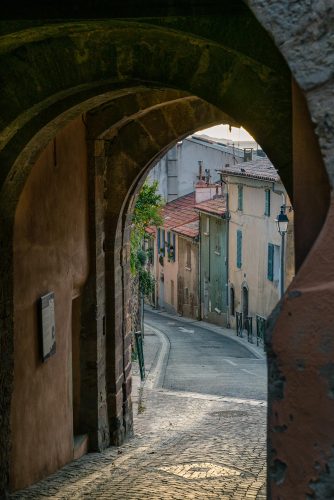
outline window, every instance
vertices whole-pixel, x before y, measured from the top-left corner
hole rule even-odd
[[[174,262],[175,262],[175,236],[174,232],[172,235],[169,231],[167,235],[168,251],[168,260]]]
[[[157,233],[157,246],[158,254],[160,254],[160,250],[161,246],[160,247],[161,241],[161,232],[160,228],[158,228]]]
[[[241,268],[242,264],[242,232],[241,230],[237,230],[237,267],[240,268]]]
[[[267,276],[268,280],[275,282],[278,282],[280,279],[280,246],[269,243],[268,246],[268,261]]]
[[[230,288],[230,315],[233,316],[235,315],[235,293],[234,288],[232,285]]]
[[[210,218],[206,216],[204,218],[204,235],[209,235],[210,231]]]
[[[265,190],[265,214],[266,216],[270,216],[270,209],[271,193],[269,189]]]
[[[187,269],[191,269],[191,244],[189,243],[187,243],[186,248],[186,267]]]
[[[220,221],[216,221],[215,241],[215,253],[216,255],[220,255],[221,251],[221,225]]]
[[[241,211],[243,210],[243,186],[239,185],[238,186],[238,210]]]
[[[165,255],[165,231],[163,228],[161,231],[161,243],[160,252],[164,257]]]

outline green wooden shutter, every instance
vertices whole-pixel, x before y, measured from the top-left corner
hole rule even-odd
[[[267,274],[268,280],[273,281],[274,267],[274,245],[270,243],[268,245],[268,269]]]
[[[174,232],[173,234],[173,259],[175,263],[176,260],[176,236]]]
[[[270,198],[271,194],[269,189],[265,191],[265,214],[266,216],[270,216],[270,203],[271,199]]]
[[[242,211],[243,209],[243,186],[239,185],[238,188],[238,210]]]
[[[237,267],[240,268],[241,268],[242,264],[242,232],[241,230],[237,230]]]

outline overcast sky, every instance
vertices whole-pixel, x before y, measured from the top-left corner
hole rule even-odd
[[[204,130],[198,131],[197,134],[205,134],[210,136],[214,138],[220,138],[228,139],[234,141],[250,141],[254,140],[253,138],[245,129],[241,128],[232,127],[232,132],[229,131],[229,125],[219,125]]]

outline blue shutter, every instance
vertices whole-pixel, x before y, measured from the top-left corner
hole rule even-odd
[[[162,233],[162,243],[161,247],[162,249],[162,253],[165,257],[165,231],[163,228]]]
[[[271,194],[269,189],[265,191],[265,214],[266,216],[270,216],[270,198]]]
[[[176,237],[174,232],[173,234],[173,259],[175,263],[176,260]]]
[[[158,255],[160,255],[160,245],[161,239],[160,228],[158,228],[157,233],[157,243]]]
[[[240,268],[241,268],[242,264],[242,232],[241,230],[237,230],[237,267]]]
[[[243,209],[243,186],[239,185],[238,188],[238,210],[242,211]]]
[[[170,257],[170,231],[168,231],[167,234],[167,249],[168,257]]]
[[[267,274],[268,280],[273,281],[274,267],[274,245],[270,243],[268,245],[268,267]]]

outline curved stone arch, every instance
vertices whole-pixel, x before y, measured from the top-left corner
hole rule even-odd
[[[114,442],[119,442],[123,433],[131,427],[130,386],[129,380],[130,374],[129,366],[130,354],[130,332],[128,326],[128,313],[126,305],[129,301],[129,237],[131,221],[131,209],[134,199],[150,168],[176,141],[205,126],[217,124],[226,119],[226,115],[207,103],[195,97],[187,97],[156,105],[116,126],[100,131],[100,136],[95,138],[94,159],[96,170],[103,164],[103,172],[99,174],[103,176],[105,189],[103,195],[97,203],[104,204],[104,254],[106,274],[106,295],[107,329],[114,334],[107,337],[107,354],[109,361],[106,366],[122,366],[116,360],[125,359],[127,364],[117,373],[112,372],[107,375],[108,403],[110,407],[116,409],[117,413],[110,424],[111,434]],[[123,405],[118,409],[119,395],[123,390]],[[86,116],[88,128],[90,131],[91,118],[89,112]],[[113,196],[116,182],[118,197]],[[123,290],[117,285],[123,282]],[[95,120],[96,124],[101,120]],[[96,134],[90,133],[91,137]],[[103,108],[100,113],[104,113]]]
[[[143,151],[148,151],[147,144],[151,139],[156,155],[160,154],[163,147],[168,148],[172,142],[181,136],[186,136],[197,128],[214,125],[231,119],[216,108],[195,97],[179,97],[182,93],[172,90],[145,90],[141,95],[136,88],[136,98],[130,93],[103,96],[102,104],[84,115],[87,128],[88,147],[98,154],[101,141],[108,145],[114,136],[121,141],[126,132],[133,142],[134,132],[140,144],[140,133],[136,134],[132,128],[137,124],[139,130],[147,134],[147,141],[143,141],[142,145]],[[8,207],[8,214],[7,225],[8,231],[12,230],[10,222],[14,213],[17,200],[29,171],[40,152],[48,142],[64,124],[84,111],[82,105],[77,108],[73,108],[45,128],[26,149],[18,159],[18,163],[22,162],[25,168],[21,180],[21,184],[14,187],[7,183],[7,200],[11,199],[12,203]],[[8,389],[9,399],[2,404],[3,429],[9,424],[10,392],[12,364],[13,337],[11,333],[13,329],[13,323],[7,323],[7,335],[2,332],[7,347],[0,353],[7,361],[1,365]],[[110,410],[110,432],[112,441],[116,444],[122,441],[123,424],[118,425],[114,413]],[[2,277],[4,282],[7,275],[6,301],[9,314],[12,307],[12,287],[11,283],[10,262],[6,261]],[[160,131],[161,141],[153,140],[153,136],[149,133],[149,121],[153,117],[153,122],[157,119],[161,120],[162,130],[166,132],[166,138]],[[103,434],[107,440],[110,435],[97,429],[97,436],[93,435],[92,440],[95,448],[104,448],[108,443],[100,441]],[[107,102],[113,97],[124,110],[128,99],[127,107],[129,115],[126,119],[120,119],[113,102]],[[123,197],[136,183],[135,179],[142,174],[143,163],[139,162],[140,170],[134,175],[129,176],[129,182],[123,193]],[[104,245],[108,260],[108,250],[111,246],[114,252],[115,239],[109,245],[110,237],[103,242],[99,238],[95,245]],[[131,429],[131,418],[128,413],[122,419],[128,433]],[[3,461],[8,451],[9,441],[1,443]],[[117,269],[120,262],[116,260],[109,264]],[[108,352],[118,356],[118,351],[111,347]],[[112,167],[115,167],[115,151],[113,147]],[[117,380],[108,381],[112,387],[117,386]],[[119,174],[123,177],[125,169],[122,164]],[[177,118],[181,114],[186,117],[183,122]],[[8,439],[9,433],[3,432],[3,438]],[[85,102],[86,107],[91,107],[92,102]],[[152,160],[152,150],[146,159]],[[108,403],[113,406],[112,398],[108,398]],[[100,137],[95,138],[98,131],[102,132]],[[140,149],[136,147],[137,153],[142,153]],[[122,204],[116,210],[117,216]],[[106,277],[110,284],[110,274]],[[114,311],[115,302],[111,302]],[[109,335],[107,341],[112,342]],[[8,258],[12,254],[8,251]],[[107,134],[104,132],[107,125]],[[123,381],[120,388],[123,390]],[[111,321],[109,316],[106,321]],[[114,125],[110,127],[113,121]]]
[[[290,87],[289,76],[284,72],[280,73],[250,57],[210,40],[169,29],[141,23],[119,21],[74,23],[67,26],[53,25],[37,30],[38,36],[33,37],[29,30],[21,32],[3,41],[2,53],[3,63],[7,68],[7,78],[2,103],[2,123],[4,140],[2,156],[2,178],[11,170],[11,158],[15,155],[16,145],[21,145],[25,138],[37,130],[61,104],[61,98],[66,106],[73,105],[82,98],[83,91],[97,94],[100,86],[129,85],[133,82],[151,81],[157,85],[175,87],[197,96],[223,109],[237,120],[241,118],[244,125],[258,140],[281,171],[282,175],[287,174],[286,185],[290,185],[289,171],[291,163],[288,143],[285,149],[276,147],[275,143],[282,134],[286,139],[289,135],[284,125],[290,122]],[[275,111],[274,120],[271,103],[276,101],[280,103]],[[25,82],[24,91],[20,82],[24,76]],[[17,131],[25,137],[18,137]]]
[[[314,300],[314,293],[310,292],[311,284],[319,282],[319,273],[320,275],[319,293],[316,300],[318,304],[323,300],[328,302],[328,297],[332,297],[328,288],[328,281],[333,281],[333,263],[331,258],[324,258],[326,248],[332,248],[332,233],[331,226],[333,218],[332,213],[328,217],[327,224],[323,231],[321,238],[317,243],[299,275],[295,281],[295,286],[301,289],[307,301],[298,301],[299,306],[293,306],[299,310],[301,315],[309,308],[310,311],[312,307],[312,297]],[[278,443],[285,440],[287,444],[285,452],[280,452],[272,470],[271,482],[269,488],[273,495],[286,495],[287,497],[296,495],[295,485],[298,484],[298,494],[305,495],[309,488],[309,482],[315,477],[321,476],[319,470],[315,471],[312,467],[314,461],[310,451],[313,445],[311,441],[308,444],[308,460],[306,465],[307,473],[305,477],[301,476],[297,465],[293,462],[291,467],[292,473],[285,474],[287,459],[287,455],[291,449],[293,455],[295,441],[291,437],[288,433],[277,435],[271,443],[272,448],[277,449],[275,443],[275,439]],[[318,425],[320,428],[325,424],[328,431],[326,444],[324,436],[321,440],[321,446],[325,451],[324,455],[326,458],[331,457],[330,445],[328,436],[332,436],[330,428],[333,428],[333,418],[329,416],[334,414],[333,407],[328,396],[326,396],[327,386],[329,380],[325,373],[321,385],[321,389],[324,395],[326,402],[325,418],[317,420],[312,414],[309,419],[306,425],[313,428]],[[288,415],[289,405],[293,407],[299,404],[302,409],[307,397],[307,392],[300,391],[299,398],[297,402],[295,393],[291,394],[286,406],[277,397],[272,407],[271,424],[272,428],[279,426],[283,420],[285,426],[285,419],[288,419]],[[284,347],[281,343],[274,339],[275,351],[273,358],[277,356],[278,361],[280,365],[280,371],[275,373],[273,361],[272,365],[274,382],[273,393],[275,393],[277,381],[281,380],[283,386],[285,376],[294,376],[293,365],[298,354],[298,351],[289,361],[291,366],[286,369],[286,363],[284,367],[284,354],[287,348],[287,343]],[[331,173],[331,154],[330,149],[326,150],[326,136],[331,137],[330,133],[325,132],[330,128],[326,121],[326,114],[321,110],[321,120],[317,120],[319,125],[318,130],[319,134],[324,138],[322,144],[322,150],[326,160],[328,172]],[[314,112],[316,109],[319,95],[321,94],[321,107],[325,109],[324,102],[327,106],[326,96],[330,98],[330,86],[324,84],[320,90],[316,88],[310,90],[308,98],[310,107]],[[291,301],[300,295],[292,294],[288,301],[283,304],[283,311],[277,329],[286,330],[289,321],[289,317]],[[278,2],[271,2],[267,5],[260,1],[248,2],[253,4],[259,18],[263,15],[260,10],[261,8],[265,12]],[[328,314],[329,322],[317,325],[317,331],[319,339],[326,341],[326,335],[322,334],[321,327],[325,330],[331,328],[332,322],[331,314]],[[293,352],[295,352],[295,346],[291,343],[294,336],[295,332],[292,328],[284,338],[290,343],[288,347]],[[320,363],[316,366],[320,369],[326,365],[323,358]],[[319,450],[320,462],[322,469],[324,469],[324,461]],[[312,405],[311,403],[306,406],[307,412],[312,413]],[[286,10],[276,17],[287,18],[286,14]],[[283,50],[287,55],[290,48],[288,43]],[[2,157],[10,162],[14,158],[6,155]],[[269,12],[268,17],[269,20],[273,18],[273,14]],[[301,330],[306,326],[301,321]],[[303,435],[299,435],[301,443],[304,437]],[[298,2],[305,8],[306,3]],[[275,31],[274,27],[271,26],[269,31]],[[317,350],[317,345],[314,345],[313,352]],[[309,359],[308,353],[302,353],[306,355],[306,359]],[[19,144],[22,144],[23,139],[18,141]],[[317,391],[317,383],[313,386]],[[278,416],[274,418],[274,410]],[[298,416],[298,409],[294,413]],[[303,51],[308,54],[311,51]],[[299,83],[303,85],[299,77]],[[312,335],[316,336],[313,330]],[[332,352],[328,350],[329,355]],[[291,478],[295,478],[294,482]]]
[[[305,1],[292,3],[287,0],[246,0],[256,17],[271,35],[288,64],[297,83],[293,82],[294,113],[302,116],[304,121],[295,119],[293,129],[298,141],[293,150],[295,177],[304,172],[304,182],[296,186],[294,199],[296,231],[297,264],[300,268],[290,288],[270,318],[268,332],[269,394],[268,428],[278,430],[269,434],[268,448],[269,452],[268,491],[269,498],[304,498],[309,497],[330,498],[333,494],[334,470],[333,466],[334,416],[334,404],[332,392],[334,347],[328,333],[334,320],[332,305],[334,298],[333,290],[334,272],[333,246],[334,208],[333,203],[334,163],[333,36],[334,9],[330,2],[316,2],[311,5]],[[315,185],[318,195],[312,194]]]

